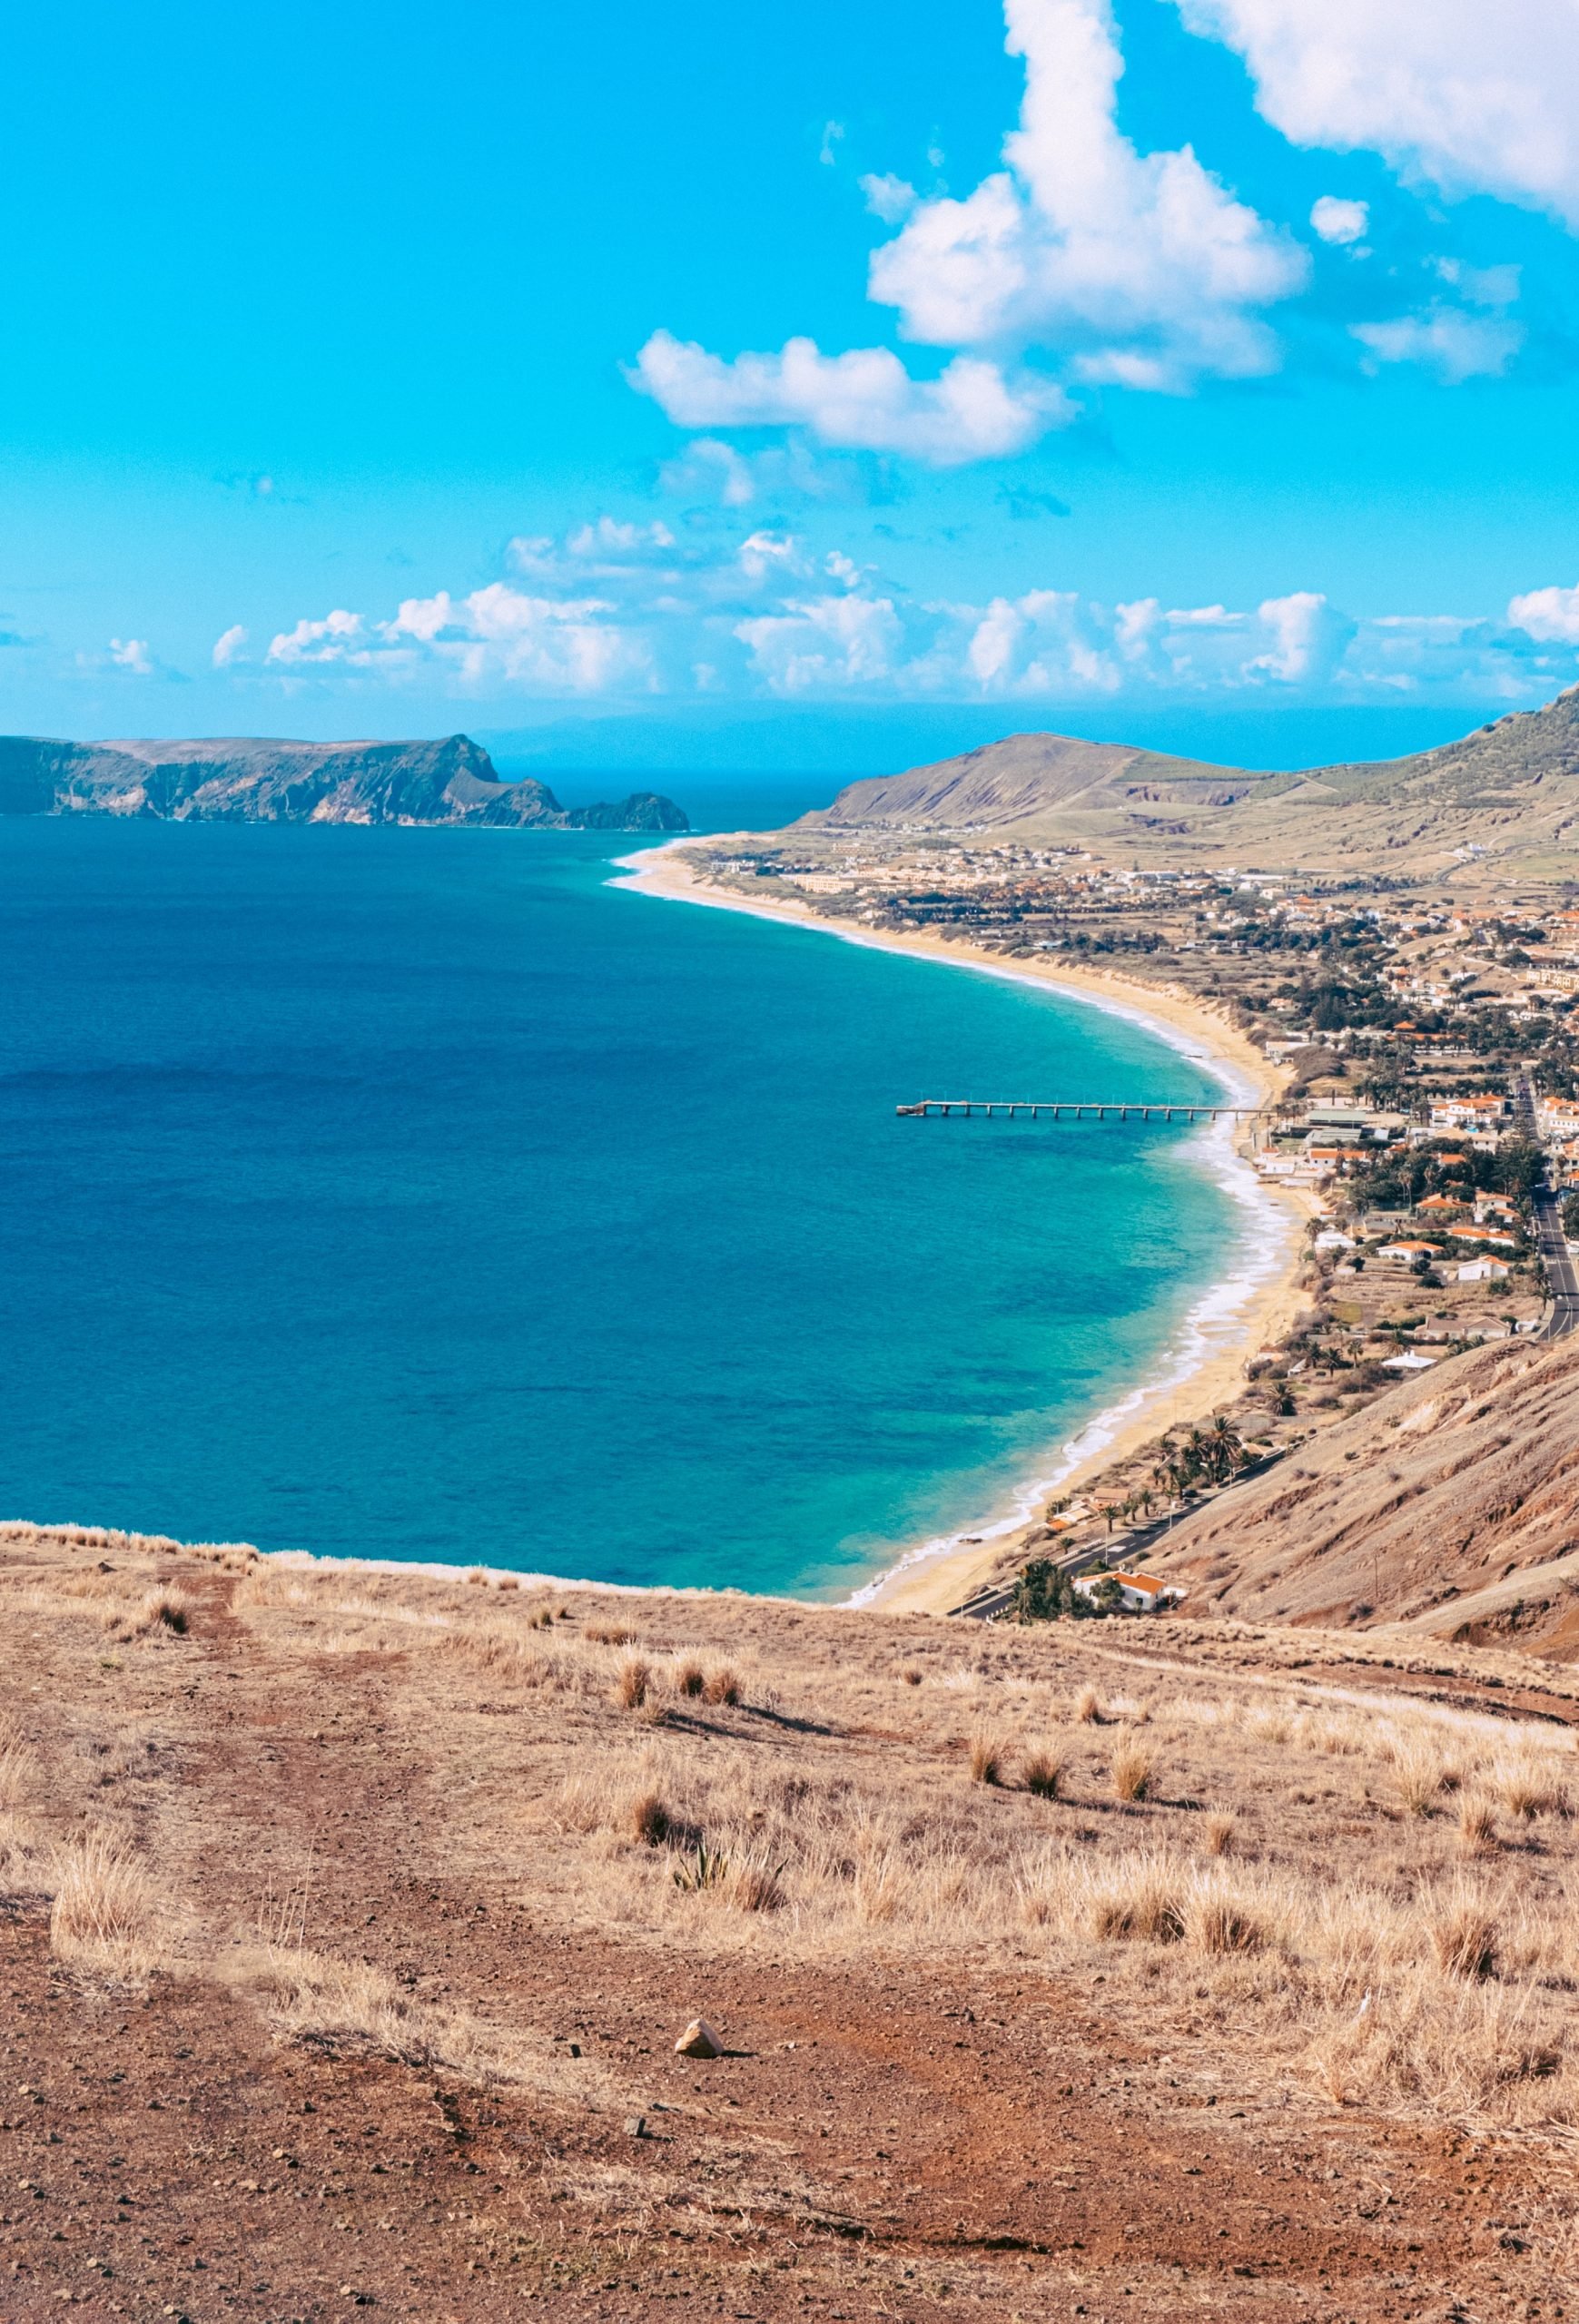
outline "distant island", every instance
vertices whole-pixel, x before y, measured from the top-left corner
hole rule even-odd
[[[319,743],[274,739],[70,741],[23,736],[0,736],[0,815],[109,814],[137,818],[424,825],[473,825],[643,832],[683,832],[690,828],[685,812],[667,797],[652,792],[636,792],[622,801],[566,809],[546,784],[533,778],[501,781],[487,752],[464,734],[430,741]]]

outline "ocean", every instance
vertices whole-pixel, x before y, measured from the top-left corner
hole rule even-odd
[[[497,1566],[614,1581],[845,1596],[916,1542],[1000,1518],[1058,1446],[1179,1352],[1200,1299],[1235,1265],[1248,1214],[1196,1136],[1155,1126],[898,1119],[895,1103],[938,1092],[1202,1098],[1217,1090],[1203,1068],[1135,1023],[1041,991],[738,915],[663,901],[611,885],[631,839],[598,834],[76,821],[0,823],[0,1513],[347,1555]]]

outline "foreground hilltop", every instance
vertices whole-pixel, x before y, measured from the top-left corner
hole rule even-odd
[[[133,1536],[0,1528],[0,1668],[17,1674],[0,1738],[0,1991],[5,1994],[0,2311],[206,2318],[648,2319],[676,2314],[932,2319],[1215,2317],[1315,2319],[1557,2316],[1572,2290],[1575,2024],[1574,1693],[1566,1675],[1509,1653],[1215,1622],[1067,1623],[1025,1630],[707,1595],[556,1590],[508,1577],[317,1567]],[[678,2056],[676,2038],[696,2014],[713,2021],[723,2055]]]
[[[848,785],[828,808],[803,818],[796,831],[837,833],[856,829],[962,831],[1122,853],[1125,861],[1348,869],[1386,867],[1389,852],[1405,852],[1400,868],[1414,873],[1445,868],[1473,850],[1533,872],[1573,868],[1579,811],[1579,688],[1531,713],[1512,714],[1447,746],[1396,761],[1278,773],[1242,770],[1050,734],[1020,734],[941,763]]]
[[[510,825],[533,828],[680,832],[689,827],[684,812],[661,793],[637,793],[617,803],[565,809],[546,784],[532,778],[501,781],[487,752],[463,734],[435,741],[320,743],[263,739],[118,741],[93,743],[16,736],[0,737],[0,814],[102,813],[153,818],[371,823]]]

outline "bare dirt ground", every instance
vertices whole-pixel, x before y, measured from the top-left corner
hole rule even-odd
[[[1481,2319],[1571,2315],[1575,2291],[1567,1731],[1386,1695],[1357,1709],[1321,1691],[1338,1666],[1288,1673],[1241,1632],[1116,1624],[969,1639],[940,1621],[668,1599],[531,1598],[415,1577],[260,1571],[251,1559],[15,1529],[0,1544],[0,1649],[12,1719],[0,1767],[0,2316],[490,2319],[518,2313],[645,2319],[682,2301],[720,2317]],[[1442,1967],[1441,1919],[1478,1898],[1497,1915],[1496,1963],[1466,1976]],[[689,2062],[672,2044],[697,2010],[721,2030],[725,2056]],[[1112,1773],[1125,1747],[1151,1756],[1151,1777],[1125,1800]],[[1179,1902],[1148,1925],[1140,1890],[1164,1869]],[[1239,1923],[1199,1917],[1201,1884],[1222,1880]],[[1495,1827],[1466,1856],[1462,1802],[1475,1797]],[[1051,1799],[1027,1788],[1037,1753],[1064,1761]],[[1001,1755],[997,1782],[972,1779],[983,1747]]]

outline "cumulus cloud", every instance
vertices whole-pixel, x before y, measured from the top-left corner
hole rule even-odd
[[[1369,212],[1367,202],[1324,195],[1315,201],[1310,212],[1310,223],[1318,237],[1330,245],[1347,247],[1361,242],[1367,230]]]
[[[1294,588],[1243,607],[1219,601],[1171,606],[1153,594],[1106,603],[1051,583],[970,601],[920,601],[845,551],[775,525],[738,526],[731,537],[664,547],[648,525],[595,520],[557,540],[526,537],[512,548],[513,576],[463,593],[439,589],[374,615],[341,608],[282,628],[264,655],[262,672],[294,690],[434,684],[454,695],[617,700],[653,696],[917,699],[1041,704],[1168,697],[1343,702],[1396,699],[1532,702],[1579,680],[1579,587],[1540,586],[1513,599],[1503,620],[1437,611],[1353,618],[1317,590]],[[141,670],[145,643],[121,641],[121,666]],[[599,559],[594,589],[582,544],[590,533]]]
[[[801,427],[830,448],[903,452],[941,467],[1018,452],[1051,427],[1076,416],[1068,398],[1057,385],[1024,377],[1012,379],[994,361],[956,355],[935,381],[914,381],[892,350],[873,348],[824,356],[809,338],[791,339],[780,353],[745,353],[730,362],[660,329],[642,347],[630,378],[679,425],[702,428],[772,425]]]
[[[915,188],[893,173],[869,174],[861,176],[859,182],[868,211],[888,224],[899,223],[914,207],[918,199]]]
[[[1368,350],[1371,369],[1383,364],[1413,363],[1430,369],[1446,384],[1456,385],[1470,378],[1500,376],[1524,342],[1524,333],[1519,325],[1438,302],[1420,314],[1351,326],[1351,335]]]
[[[1565,0],[1175,0],[1189,29],[1227,44],[1244,58],[1256,85],[1258,108],[1286,136],[1298,145],[1377,152],[1408,179],[1428,182],[1452,197],[1482,192],[1551,213],[1579,229],[1579,9]]]
[[[245,627],[238,624],[227,628],[215,642],[212,653],[212,665],[217,670],[231,666],[243,656],[249,635]]]
[[[1508,606],[1509,623],[1537,641],[1579,645],[1579,587],[1549,586],[1515,596]]]
[[[1116,89],[1123,66],[1107,0],[1007,0],[1008,51],[1025,59],[1026,84],[1020,125],[1004,142],[1005,170],[991,174],[966,198],[923,202],[897,238],[873,254],[869,288],[874,300],[897,308],[905,337],[933,345],[1034,344],[1066,354],[1077,379],[1178,391],[1208,376],[1242,378],[1275,369],[1279,348],[1259,311],[1301,289],[1309,272],[1306,251],[1223,187],[1189,148],[1142,153],[1117,129]]]
[[[810,338],[791,338],[780,352],[745,353],[728,361],[662,329],[650,336],[627,377],[683,428],[797,427],[825,446],[902,453],[942,467],[1014,454],[1077,415],[1066,389],[1031,368],[1032,355],[1051,355],[1070,382],[1184,393],[1206,378],[1249,378],[1276,369],[1281,351],[1262,311],[1304,287],[1308,253],[1230,192],[1189,147],[1142,153],[1116,126],[1116,90],[1123,67],[1109,0],[1005,0],[1008,52],[1025,60],[1025,92],[1019,126],[1004,140],[1003,162],[965,198],[920,199],[909,182],[888,172],[860,180],[870,210],[902,231],[873,254],[868,288],[873,301],[895,309],[905,339],[956,351],[936,380],[916,380],[891,350],[873,347],[825,355]]]
[[[151,676],[154,675],[156,666],[148,641],[135,638],[125,639],[113,638],[109,645],[109,658],[113,666],[138,676]]]

